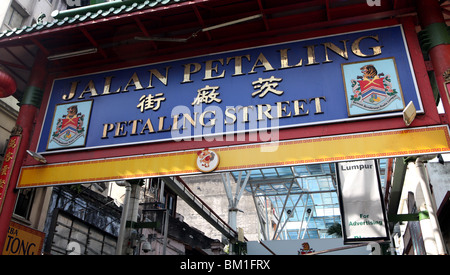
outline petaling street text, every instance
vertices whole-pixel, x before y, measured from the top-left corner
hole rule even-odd
[[[221,109],[206,109],[202,112],[184,113],[174,115],[170,118],[165,116],[155,117],[149,117],[145,120],[139,119],[124,121],[103,123],[102,139],[139,135],[149,134],[161,132],[187,130],[193,127],[216,127],[216,133],[221,133],[224,128],[239,123],[246,123],[250,124],[264,121],[312,115],[319,115],[324,113],[323,109],[323,105],[326,101],[326,97],[316,97],[314,98],[275,102],[273,105],[267,104],[260,104],[253,106],[247,106],[227,107],[222,115]]]
[[[362,58],[373,57],[381,54],[383,45],[379,45],[379,39],[377,34],[370,36],[363,36],[356,39],[350,44],[349,40],[341,40],[339,45],[329,42],[321,43],[321,45],[308,45],[301,48],[294,49],[284,48],[277,50],[278,60],[275,65],[274,60],[270,62],[262,52],[256,56],[244,55],[229,56],[225,58],[212,59],[201,63],[192,62],[192,63],[183,64],[183,75],[175,76],[171,76],[171,67],[167,66],[163,69],[157,69],[153,68],[148,70],[145,79],[140,75],[135,72],[131,74],[126,83],[115,83],[116,80],[114,76],[109,76],[105,77],[101,87],[92,80],[81,86],[79,81],[73,81],[70,86],[70,90],[61,96],[64,101],[84,99],[90,97],[103,96],[129,92],[131,88],[137,91],[155,88],[154,83],[155,79],[167,87],[169,81],[176,81],[181,84],[193,83],[192,75],[203,72],[203,76],[202,81],[224,78],[232,71],[231,76],[235,77],[254,74],[261,70],[268,72],[329,63],[333,62],[331,52],[333,52],[340,58],[347,60],[350,52],[356,56]],[[362,41],[369,41],[372,46],[362,50],[360,46]],[[252,67],[249,70],[244,72],[243,62],[246,62]],[[323,51],[324,60],[317,60],[318,51]],[[307,58],[299,58],[298,55],[305,57]],[[113,86],[118,88],[111,89]],[[298,56],[294,59],[292,56]]]

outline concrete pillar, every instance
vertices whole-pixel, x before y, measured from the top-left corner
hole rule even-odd
[[[424,198],[424,203],[420,207],[420,211],[428,211],[428,218],[420,220],[421,229],[423,234],[425,247],[427,254],[436,255],[445,255],[445,246],[436,213],[436,209],[432,193],[429,184],[428,176],[426,168],[424,165],[424,161],[432,158],[426,156],[422,156],[416,159],[415,164],[419,182]]]
[[[126,182],[120,186],[126,186],[125,198],[124,202],[121,219],[119,235],[118,241],[116,247],[116,255],[132,255],[134,251],[134,247],[138,244],[138,240],[137,231],[132,228],[132,224],[134,224],[137,222],[141,188],[140,184],[135,182]]]

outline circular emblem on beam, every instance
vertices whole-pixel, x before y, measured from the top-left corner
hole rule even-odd
[[[207,148],[203,149],[205,150],[199,151],[197,153],[197,162],[196,160],[198,170],[199,170],[204,173],[212,172],[213,171],[218,167],[219,163],[219,155],[215,152],[214,151]]]

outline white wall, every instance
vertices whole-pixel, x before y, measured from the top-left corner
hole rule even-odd
[[[47,16],[42,20],[48,22],[53,20],[50,14],[54,10],[65,10],[67,6],[66,5],[64,0],[54,0],[51,4],[49,0],[0,0],[0,13],[1,31],[11,28],[3,24],[6,14],[11,5],[15,2],[15,7],[24,18],[23,25],[26,26],[30,26],[38,21],[38,17],[42,14],[44,14]]]
[[[7,11],[10,5],[12,0],[0,0],[0,22],[3,22]]]
[[[11,134],[11,131],[15,125],[16,119],[18,112],[19,108],[17,105],[17,100],[11,96],[6,98],[0,98],[0,153],[2,153],[6,146],[6,142],[9,138]],[[2,159],[0,156],[0,165],[2,161]]]

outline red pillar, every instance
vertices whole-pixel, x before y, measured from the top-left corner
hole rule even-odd
[[[433,42],[428,52],[429,57],[433,67],[441,99],[446,115],[446,122],[450,123],[450,96],[446,91],[444,87],[444,72],[450,68],[450,40],[448,32],[446,29],[446,25],[440,5],[438,0],[417,0],[417,10],[419,19],[422,29],[427,30],[431,38],[439,38]]]
[[[16,186],[22,164],[25,159],[27,154],[26,151],[29,147],[30,142],[34,128],[35,120],[39,110],[45,84],[46,74],[46,58],[40,53],[38,53],[33,66],[27,89],[23,98],[15,126],[22,129],[22,136],[19,148],[16,155],[15,164],[12,171],[9,184],[5,194],[3,207],[0,214],[0,254],[2,254],[8,229],[15,205],[18,193]]]

